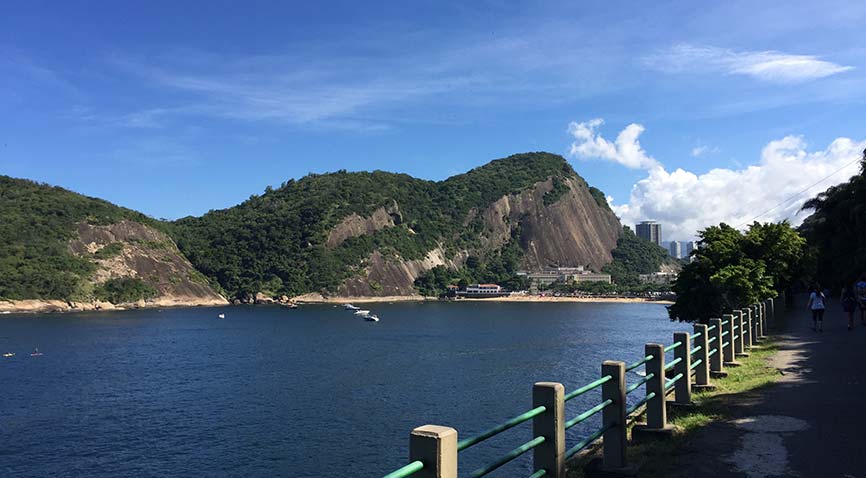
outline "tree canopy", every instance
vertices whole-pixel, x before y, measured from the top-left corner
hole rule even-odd
[[[860,163],[860,173],[846,182],[829,188],[804,204],[803,210],[813,210],[813,214],[805,220],[800,230],[814,248],[816,256],[816,277],[827,285],[837,287],[852,282],[861,275],[866,273],[866,150]]]
[[[735,309],[775,296],[776,292],[788,286],[793,278],[808,273],[808,247],[804,238],[785,221],[774,224],[753,223],[745,234],[724,223],[701,230],[697,247],[693,252],[690,263],[684,266],[673,285],[678,300],[669,308],[669,314],[672,319],[703,322]]]

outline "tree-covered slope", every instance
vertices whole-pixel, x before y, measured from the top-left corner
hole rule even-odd
[[[126,219],[154,225],[154,221],[137,212],[116,206],[106,201],[81,195],[58,187],[54,187],[22,179],[0,176],[0,284],[0,298],[13,299],[67,299],[75,295],[82,280],[90,275],[95,269],[95,264],[87,258],[73,254],[68,245],[69,241],[75,238],[77,224],[81,222],[97,225],[107,225]]]
[[[219,303],[222,299],[207,284],[207,280],[195,271],[177,249],[164,230],[166,225],[131,210],[116,206],[106,201],[81,195],[65,189],[0,175],[0,300],[38,300],[131,302],[156,299],[168,303]]]
[[[568,181],[577,181],[586,189],[586,184],[562,157],[546,153],[525,153],[500,159],[440,182],[420,180],[406,175],[383,172],[341,172],[308,176],[296,181],[292,180],[234,207],[176,221],[172,226],[172,233],[180,248],[200,271],[219,282],[229,295],[243,297],[261,291],[267,294],[299,294],[314,291],[335,291],[347,280],[363,272],[371,257],[378,260],[379,255],[401,261],[424,261],[434,249],[440,249],[445,258],[459,257],[460,251],[471,251],[479,270],[497,269],[516,268],[515,248],[508,236],[504,242],[487,238],[494,246],[489,250],[475,252],[486,230],[484,210],[503,197],[520,194],[549,179],[553,184],[542,200],[553,205],[572,188],[561,186]]]

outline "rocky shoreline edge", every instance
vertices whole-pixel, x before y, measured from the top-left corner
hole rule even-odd
[[[400,296],[327,297],[320,294],[307,294],[290,298],[272,298],[258,297],[250,301],[232,301],[196,298],[180,298],[144,300],[133,303],[115,304],[101,301],[79,302],[56,300],[0,300],[0,314],[25,314],[64,313],[145,309],[158,308],[173,308],[259,304],[264,305],[271,304],[278,305],[303,304],[349,304],[411,302],[432,302],[436,301],[451,302],[523,303],[654,303],[668,305],[674,303],[667,300],[637,297],[564,297],[519,295],[491,298],[463,298],[456,300],[441,299],[417,295]]]

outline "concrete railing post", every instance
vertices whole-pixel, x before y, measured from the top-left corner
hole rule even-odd
[[[746,320],[744,318],[747,314],[744,308],[739,310],[734,311],[734,318],[737,328],[737,336],[735,342],[735,357],[747,357],[749,354],[745,352],[745,337],[748,333]]]
[[[774,323],[775,316],[774,299],[770,298],[765,301],[767,311],[768,325],[773,325]]]
[[[700,350],[695,355],[695,361],[701,360],[696,368],[694,389],[705,389],[711,386],[709,382],[710,374],[709,353],[709,348],[708,343],[709,339],[707,330],[708,326],[704,324],[694,324],[694,333],[697,337],[694,344],[696,348],[700,346]]]
[[[723,336],[720,345],[725,366],[731,365],[735,365],[734,354],[734,334],[735,330],[733,328],[734,322],[732,314],[725,314],[723,317]]]
[[[691,404],[691,373],[690,334],[686,332],[674,332],[674,342],[680,342],[683,344],[674,349],[674,359],[681,359],[674,367],[674,375],[683,374],[682,378],[677,381],[674,385],[675,389],[675,397],[674,402],[678,404]]]
[[[741,320],[740,320],[742,312],[739,310],[732,310],[733,328],[733,334],[734,356],[735,358],[743,353],[742,344],[742,335],[743,331],[741,325]]]
[[[545,441],[534,449],[533,458],[534,471],[547,470],[546,477],[565,478],[565,426],[564,387],[561,383],[549,382],[539,382],[534,384],[532,392],[533,408],[545,405],[546,411],[533,419],[533,437],[545,436]]]
[[[645,371],[647,376],[653,373],[653,378],[648,381],[646,385],[646,394],[655,393],[655,396],[647,402],[646,411],[647,429],[663,429],[667,426],[666,405],[664,387],[666,378],[664,370],[665,364],[665,359],[664,346],[660,344],[645,344],[645,356],[652,356],[653,358],[645,364]]]
[[[768,312],[766,301],[764,301],[759,304],[761,311],[761,315],[763,323],[762,330],[765,336],[768,334],[769,325],[767,312]]]
[[[758,324],[756,337],[761,341],[764,337],[764,328],[763,318],[758,305],[753,305],[757,319],[757,324]]]
[[[721,318],[713,318],[709,320],[711,329],[710,334],[710,339],[713,339],[711,344],[709,344],[710,350],[716,349],[716,352],[710,358],[710,372],[716,377],[724,376],[723,363],[722,331]]]
[[[412,476],[419,478],[457,478],[457,439],[458,433],[454,428],[434,425],[425,425],[412,430],[410,437],[410,462],[418,460],[424,464],[424,468]]]
[[[753,324],[752,313],[750,309],[746,308],[747,309],[743,309],[745,326],[744,348],[749,349],[753,346]]]
[[[606,469],[617,469],[626,467],[626,448],[627,442],[626,435],[626,401],[625,364],[620,361],[605,361],[602,365],[601,376],[611,376],[612,380],[605,382],[602,386],[602,401],[611,400],[612,404],[604,409],[602,413],[603,427],[607,429],[603,435],[603,464]]]

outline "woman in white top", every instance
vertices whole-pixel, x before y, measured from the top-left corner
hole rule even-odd
[[[808,301],[807,308],[811,309],[813,324],[813,330],[823,332],[823,318],[825,310],[825,297],[819,285],[816,285],[812,290]]]

